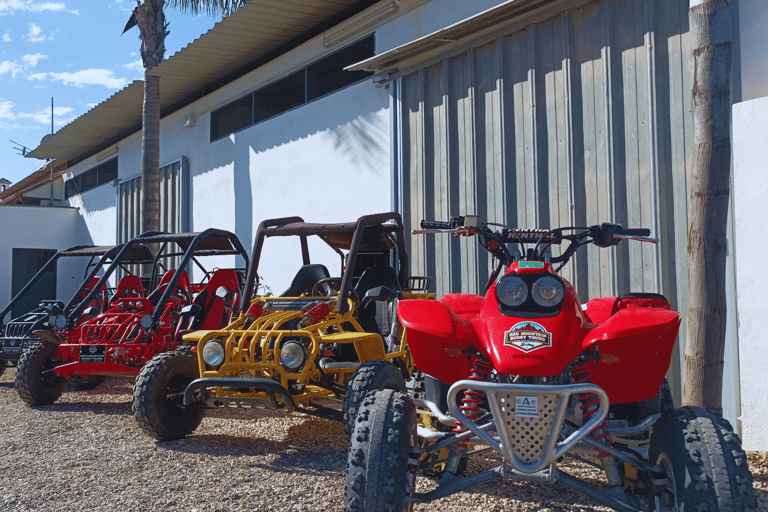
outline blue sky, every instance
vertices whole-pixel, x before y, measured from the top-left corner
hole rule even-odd
[[[138,28],[120,35],[136,2],[132,0],[69,0],[60,2],[36,0],[0,0],[0,163],[0,177],[15,183],[35,171],[43,161],[21,157],[13,147],[12,140],[31,149],[36,148],[43,136],[51,132],[51,98],[54,97],[54,130],[58,130],[143,75]],[[166,39],[166,59],[210,29],[218,19],[205,16],[196,17],[167,8],[166,13],[170,34]]]

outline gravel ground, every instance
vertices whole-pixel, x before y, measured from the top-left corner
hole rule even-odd
[[[31,408],[22,403],[13,387],[14,371],[9,369],[0,379],[0,450],[5,455],[0,461],[0,511],[183,511],[192,512],[257,510],[301,511],[340,510],[342,506],[347,443],[340,423],[302,416],[260,411],[212,411],[193,435],[182,441],[156,443],[137,428],[130,409],[132,379],[110,379],[99,389],[86,392],[67,392],[52,406]],[[432,503],[418,506],[415,510],[466,511],[609,511],[561,485],[534,485],[515,482],[485,485]],[[762,452],[748,454],[761,510],[768,511],[768,454]],[[574,464],[563,469],[595,480],[597,472]],[[469,466],[473,472],[499,464],[491,457]],[[420,479],[420,491],[436,485],[428,479]]]

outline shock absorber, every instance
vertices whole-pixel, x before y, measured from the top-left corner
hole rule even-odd
[[[598,412],[599,408],[599,398],[593,393],[585,393],[580,395],[578,399],[581,404],[582,416],[585,424],[591,416]],[[589,369],[586,362],[581,362],[571,369],[571,376],[573,383],[590,383],[589,373]],[[612,442],[608,428],[607,422],[603,422],[592,430],[591,435],[595,440],[600,442],[605,445],[610,446]],[[597,456],[600,459],[609,455],[606,451],[601,451]],[[600,451],[597,447],[593,447],[595,451]]]
[[[479,405],[482,405],[486,393],[472,389],[463,391],[462,404],[459,408],[466,417],[473,421],[477,419],[481,410]],[[469,356],[472,369],[470,373],[469,380],[486,382],[489,380],[492,367],[484,356],[474,354]],[[461,422],[457,420],[456,427],[452,430],[456,435],[461,434],[467,431],[463,426]],[[458,447],[466,449],[468,444],[466,440],[455,443]]]
[[[597,456],[606,474],[608,481],[611,486],[618,486],[622,484],[623,480],[618,470],[616,461],[607,451],[601,451],[596,447],[592,448],[599,452]],[[582,416],[585,423],[599,410],[599,398],[593,393],[584,393],[579,396],[580,407],[582,411]],[[589,368],[584,360],[571,368],[571,375],[573,383],[587,383],[591,382],[589,376]],[[598,441],[604,445],[609,446],[613,444],[608,427],[607,422],[604,422],[593,429],[590,434],[594,440]]]

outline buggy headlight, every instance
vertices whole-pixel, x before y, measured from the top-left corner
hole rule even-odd
[[[532,287],[532,297],[537,304],[543,307],[551,307],[556,306],[563,300],[565,293],[565,288],[561,281],[551,276],[544,276],[536,281]]]
[[[140,326],[146,331],[150,329],[152,325],[152,318],[150,315],[146,314],[140,318]]]
[[[296,369],[304,364],[306,357],[303,345],[298,340],[288,340],[282,344],[280,355],[281,361],[284,366],[290,369]]]
[[[528,285],[518,276],[509,274],[503,277],[497,282],[495,290],[497,300],[502,304],[508,307],[515,307],[519,306],[525,302],[528,296]]]
[[[203,358],[206,363],[211,366],[218,366],[222,364],[225,358],[225,346],[218,340],[210,340],[203,346]]]
[[[57,315],[54,320],[54,324],[57,329],[63,329],[66,327],[67,321],[66,316],[62,315]]]

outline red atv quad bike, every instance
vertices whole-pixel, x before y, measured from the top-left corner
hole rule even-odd
[[[94,381],[97,386],[108,376],[135,376],[146,362],[159,353],[177,349],[184,333],[202,328],[219,328],[228,323],[241,288],[244,269],[220,269],[210,272],[200,263],[200,258],[207,256],[241,256],[247,265],[248,255],[234,233],[216,229],[209,229],[199,233],[173,234],[150,232],[137,236],[126,244],[82,302],[65,316],[56,317],[54,329],[34,331],[37,341],[31,342],[19,360],[16,377],[16,389],[23,400],[30,406],[52,404],[60,397],[67,382],[73,380]],[[82,322],[76,321],[98,295],[116,269],[122,266],[125,273],[120,280],[105,312]],[[157,245],[159,249],[151,264],[151,273],[146,279],[130,273],[125,266],[126,257],[135,246]],[[192,262],[198,267],[203,277],[200,283],[192,284],[186,269]],[[177,262],[178,270],[167,270],[163,262]]]
[[[654,242],[647,229],[623,229],[617,224],[547,230],[518,230],[501,227],[495,232],[477,216],[455,217],[449,222],[422,222],[423,233],[447,233],[476,237],[498,263],[484,295],[450,294],[437,301],[401,300],[397,315],[405,328],[414,363],[426,376],[414,389],[414,397],[390,390],[368,394],[358,412],[348,456],[345,496],[345,511],[410,510],[414,503],[429,502],[495,479],[510,479],[540,484],[558,481],[615,510],[732,511],[755,510],[756,502],[746,456],[730,424],[717,413],[694,407],[675,409],[664,383],[681,319],[662,295],[645,293],[594,299],[581,304],[572,285],[556,273],[583,244],[610,247],[625,239]],[[557,468],[564,456],[586,462],[604,471],[606,483],[598,488]],[[468,458],[488,449],[496,450],[504,461],[497,468],[465,476]],[[440,485],[430,492],[417,492],[417,477],[423,473],[440,474]],[[569,242],[559,256],[552,257],[550,246]]]
[[[35,340],[34,331],[53,329],[57,318],[61,322],[65,322],[65,316],[84,299],[99,281],[98,272],[115,258],[123,246],[85,246],[81,245],[62,250],[49,259],[45,264],[13,298],[0,313],[0,376],[7,367],[15,367],[23,351],[31,340]],[[59,300],[42,300],[36,308],[34,302],[30,301],[34,287],[57,270],[61,273],[67,265],[80,265],[85,263],[83,281],[66,304]],[[104,284],[99,293],[80,314],[74,323],[78,324],[106,310],[108,289]],[[152,263],[154,256],[146,246],[137,245],[123,258],[130,263]],[[14,317],[4,326],[3,321],[10,312]],[[69,386],[77,388],[81,387],[73,381]]]

